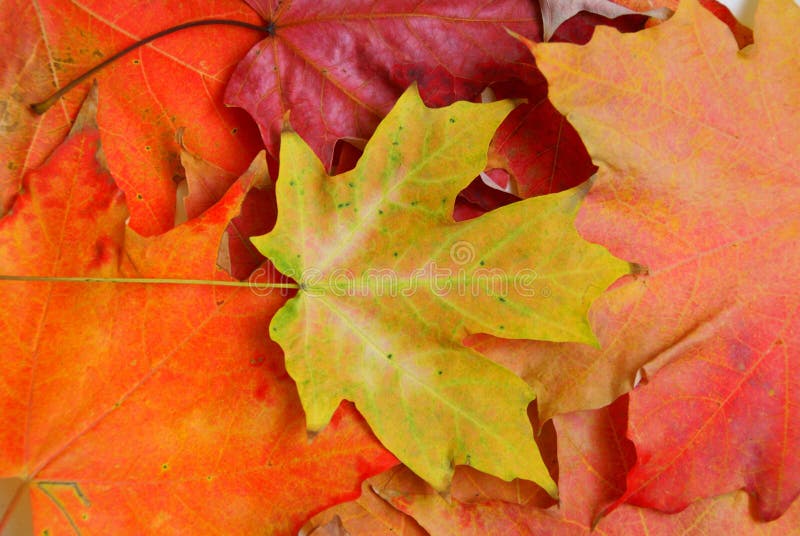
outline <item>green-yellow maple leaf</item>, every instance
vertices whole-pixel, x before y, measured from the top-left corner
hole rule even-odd
[[[271,320],[270,335],[285,351],[287,369],[297,384],[310,431],[323,429],[343,398],[354,402],[382,443],[410,468],[440,490],[447,487],[455,464],[466,464],[508,480],[518,477],[535,481],[554,496],[557,491],[534,442],[526,408],[535,395],[531,388],[514,374],[461,344],[465,336],[479,332],[510,338],[595,342],[586,317],[590,302],[629,267],[599,246],[582,241],[573,224],[583,189],[518,202],[467,222],[453,222],[452,209],[456,195],[485,167],[488,144],[497,126],[514,106],[507,101],[485,104],[460,102],[441,109],[427,109],[412,86],[376,130],[355,170],[330,178],[316,156],[294,132],[284,132],[281,142],[281,169],[277,187],[279,215],[273,232],[252,240],[280,271],[299,282],[300,290]]]

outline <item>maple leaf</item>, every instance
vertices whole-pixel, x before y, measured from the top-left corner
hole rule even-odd
[[[32,87],[38,86],[46,75],[44,68],[47,60],[45,47],[37,46],[41,40],[40,29],[35,13],[35,4],[24,0],[9,1],[0,4],[0,33],[4,52],[0,57],[0,144],[3,148],[0,164],[0,217],[7,212],[19,190],[22,176],[29,170],[39,165],[49,153],[63,138],[69,128],[69,119],[62,108],[39,119],[30,114],[26,102]]]
[[[389,534],[401,536],[427,536],[429,533],[420,527],[413,518],[401,512],[382,499],[375,490],[399,477],[407,477],[406,473],[414,474],[402,467],[390,470],[363,481],[361,495],[355,500],[342,503],[316,515],[303,526],[299,536],[322,536],[326,534]],[[332,523],[336,524],[338,519],[337,531],[325,532],[326,528]],[[414,484],[425,486],[417,476]]]
[[[484,167],[491,134],[511,108],[507,101],[483,105],[462,102],[436,110],[424,107],[413,85],[379,126],[354,170],[331,179],[311,149],[294,132],[283,133],[280,176],[277,182],[278,219],[273,232],[252,241],[280,272],[297,280],[302,290],[273,317],[269,335],[284,348],[288,372],[296,380],[310,431],[321,430],[343,398],[354,401],[382,443],[413,470],[441,490],[448,486],[453,463],[469,465],[504,479],[527,477],[554,494],[556,490],[536,450],[525,410],[535,393],[521,379],[460,344],[469,333],[484,332],[502,336],[594,342],[585,317],[589,304],[612,281],[627,271],[627,264],[579,238],[571,225],[582,190],[572,190],[513,204],[468,222],[456,223],[450,218],[455,197]]]
[[[600,508],[624,491],[626,469],[632,461],[632,447],[624,437],[627,417],[627,397],[622,397],[609,407],[557,416],[553,420],[559,435],[558,451],[560,500],[558,507],[523,503],[512,498],[482,495],[478,501],[468,501],[458,497],[444,498],[411,473],[401,468],[394,468],[370,479],[373,492],[387,502],[380,510],[386,516],[391,515],[397,520],[401,513],[407,516],[395,523],[417,523],[431,534],[452,534],[465,535],[504,534],[526,536],[530,534],[585,535],[673,534],[677,531],[688,534],[780,534],[795,533],[800,519],[800,502],[795,502],[783,517],[770,523],[758,522],[750,513],[746,494],[742,492],[700,500],[678,514],[667,514],[644,508],[624,505],[598,521],[595,516]],[[363,525],[371,521],[368,514],[359,520]],[[386,510],[388,504],[397,509],[393,514]],[[344,511],[344,505],[337,505],[333,510]]]
[[[751,533],[781,534],[797,526],[800,502],[783,519],[767,524],[753,518],[746,497],[732,495],[716,497],[697,502],[679,513],[669,515],[649,509],[624,505],[601,519],[597,517],[609,503],[624,493],[626,475],[636,458],[632,444],[626,437],[628,414],[628,397],[624,396],[605,408],[556,416],[553,420],[558,436],[559,488],[562,492],[559,507],[549,509],[548,514],[556,516],[563,521],[565,527],[582,526],[585,534],[627,535],[632,534],[672,534],[679,529],[698,534]]]
[[[512,370],[525,379],[537,391],[540,420],[545,421],[556,414],[604,406],[632,388],[637,371],[665,348],[670,346],[671,334],[665,330],[662,320],[655,313],[663,308],[661,301],[672,299],[672,291],[655,289],[647,276],[647,267],[639,266],[633,279],[623,280],[598,298],[590,311],[590,322],[601,346],[600,350],[581,345],[565,343],[557,344],[539,341],[509,341],[486,336],[472,338],[470,343],[475,349]],[[712,12],[719,18],[721,13],[716,4],[703,0],[703,5],[713,7]],[[579,217],[578,224],[584,236],[590,236],[580,225],[582,221]],[[722,17],[722,21],[731,28],[730,21]],[[533,195],[539,192],[535,191],[521,193]],[[738,44],[741,37],[734,32]],[[562,355],[569,355],[570,359],[564,360]]]
[[[627,15],[639,14],[650,16],[650,23],[654,24],[667,19],[678,6],[678,0],[557,0],[542,0],[541,5],[543,25],[543,36],[545,41],[550,41],[558,29],[569,19],[577,19],[580,12],[590,13],[611,19],[623,18]],[[734,17],[727,6],[716,0],[700,0],[701,4],[727,25],[734,34],[741,48],[752,43],[752,32]],[[557,39],[563,42],[581,42],[573,39]],[[581,33],[574,36],[580,37]]]
[[[402,464],[364,481],[361,495],[358,499],[336,505],[314,516],[303,528],[301,535],[316,536],[318,530],[338,517],[344,530],[351,534],[377,534],[388,533],[427,534],[411,516],[392,505],[391,497],[432,494],[438,493]],[[527,510],[550,507],[556,502],[538,486],[527,480],[518,479],[508,482],[478,471],[468,466],[456,466],[446,502],[456,501],[468,505],[493,501],[500,501],[521,506]],[[536,439],[551,475],[557,479],[556,442],[555,430],[550,420],[542,425]],[[528,413],[534,429],[540,428],[536,415],[535,404],[531,404]],[[447,526],[443,522],[442,527],[448,526],[445,533],[458,533],[458,523]],[[436,515],[434,508],[429,515]],[[388,531],[380,528],[391,527]]]
[[[717,18],[728,26],[736,40],[739,47],[743,48],[753,43],[753,32],[749,27],[739,22],[726,5],[716,0],[699,0],[701,5],[713,14]],[[673,8],[677,8],[677,3]]]
[[[627,415],[627,400],[622,398],[610,407],[558,416],[548,423],[558,431],[558,476],[560,495],[558,505],[536,502],[526,502],[495,488],[471,500],[454,495],[446,500],[411,474],[404,480],[394,478],[375,490],[390,504],[416,521],[432,534],[553,534],[582,535],[591,533],[594,519],[593,511],[606,505],[622,493],[625,480],[625,470],[629,465],[632,449],[623,437]],[[371,481],[380,481],[383,475],[377,475]],[[393,474],[399,470],[395,468],[386,472]]]
[[[764,519],[776,519],[800,492],[800,460],[793,454],[800,445],[800,379],[792,361],[797,358],[800,341],[798,278],[800,225],[796,219],[800,179],[796,165],[800,143],[800,71],[794,67],[798,63],[800,11],[790,0],[763,0],[756,15],[754,45],[740,51],[727,28],[694,1],[684,2],[671,20],[640,34],[621,35],[599,29],[587,47],[531,45],[538,64],[550,81],[551,99],[578,129],[600,171],[577,223],[586,239],[606,245],[614,254],[646,265],[650,274],[628,288],[626,299],[607,293],[616,304],[606,327],[626,349],[637,348],[636,357],[617,363],[617,371],[637,360],[652,381],[632,393],[629,434],[636,444],[638,460],[628,477],[625,501],[673,512],[702,497],[744,488],[757,498],[757,510]],[[609,65],[609,53],[619,60]]]
[[[383,450],[351,407],[337,414],[330,428],[308,445],[301,408],[292,382],[283,369],[281,350],[266,336],[266,325],[284,299],[240,287],[170,284],[166,285],[1,281],[0,329],[4,342],[0,400],[4,422],[0,434],[0,532],[20,534],[14,527],[30,527],[34,533],[114,533],[217,532],[233,534],[288,533],[319,509],[354,495],[363,478],[397,463]],[[89,98],[70,135],[39,170],[29,173],[11,214],[0,220],[0,273],[44,276],[181,278],[231,282],[215,265],[217,244],[230,219],[238,213],[247,189],[267,179],[263,154],[222,199],[203,214],[163,235],[145,239],[125,226],[127,212],[123,195],[107,170],[93,116],[94,102]]]
[[[547,513],[535,504],[520,502],[519,497],[508,501],[487,498],[483,496],[467,500],[453,496],[444,497],[407,469],[402,467],[390,470],[371,479],[373,493],[384,501],[386,507],[395,509],[395,516],[404,515],[403,519],[407,525],[412,522],[419,525],[429,534],[475,535],[494,534],[526,535],[531,534],[554,534],[546,529],[566,528],[562,526],[528,523],[529,518],[541,515],[547,520]]]
[[[547,84],[534,65],[518,64],[513,68],[505,67],[492,76],[497,79],[489,88],[497,98],[527,99],[528,103],[518,106],[500,126],[490,146],[489,159],[490,175],[502,187],[523,198],[561,191],[577,185],[588,179],[596,170],[578,135],[563,115],[554,108],[547,98]],[[569,2],[543,4],[542,9],[550,12],[568,10],[570,17],[549,40],[582,44],[588,42],[595,27],[601,25],[612,26],[623,32],[634,32],[642,29],[648,17],[640,15],[623,15],[610,19],[585,11],[573,15]],[[703,0],[703,4],[732,29],[741,48],[752,42],[752,32],[737,22],[726,7],[715,0]],[[607,0],[596,2],[598,12],[603,12],[602,5],[617,5]],[[659,7],[650,5],[646,10]],[[677,6],[668,2],[669,8]],[[508,174],[497,173],[500,169]]]
[[[449,104],[455,100],[473,98],[502,71],[527,58],[525,50],[505,33],[506,27],[536,40],[540,33],[535,3],[519,0],[504,0],[497,2],[420,2],[404,0],[381,4],[370,1],[341,4],[311,0],[284,2],[269,0],[246,0],[272,26],[274,34],[255,46],[239,64],[228,85],[225,102],[246,109],[258,123],[268,152],[277,157],[283,118],[287,110],[291,110],[293,126],[330,170],[335,144],[339,139],[368,139],[381,118],[386,114],[409,83],[419,79],[421,93],[428,103]]]
[[[264,263],[265,259],[250,242],[249,237],[266,233],[273,228],[277,212],[274,192],[274,185],[270,179],[254,185],[248,192],[242,203],[240,214],[231,220],[221,238],[217,261],[217,265],[237,279],[245,280]],[[180,155],[186,178],[186,194],[182,199],[185,218],[195,218],[221,199],[235,179],[230,173],[207,161],[183,147]],[[183,145],[181,135],[178,140]]]
[[[680,530],[687,534],[695,534],[702,536],[709,534],[756,534],[768,536],[783,536],[789,534],[796,534],[800,523],[800,502],[795,501],[781,518],[767,523],[754,519],[751,513],[751,507],[748,495],[740,491],[697,501],[679,513],[670,515],[644,508],[637,508],[625,505],[617,510],[608,518],[601,520],[596,529],[597,533],[624,536],[635,535],[648,536],[654,534],[669,534]]]
[[[519,106],[504,123],[490,152],[490,166],[505,169],[513,183],[515,192],[522,195],[558,192],[586,181],[594,169],[575,131],[546,100],[546,83],[531,61],[503,31],[507,27],[537,40],[540,35],[537,4],[521,0],[505,0],[487,5],[473,1],[457,3],[442,2],[377,4],[370,2],[341,6],[304,1],[287,4],[253,0],[249,2],[272,26],[275,34],[262,42],[242,61],[228,84],[227,101],[248,110],[259,124],[268,151],[277,158],[282,121],[286,111],[291,109],[294,129],[306,140],[328,169],[333,171],[340,139],[363,144],[406,86],[415,80],[427,105],[443,106],[460,99],[472,100],[488,85],[502,98],[527,99],[530,104]]]
[[[536,88],[498,91],[498,97],[510,97],[516,94],[527,94],[529,102],[518,106],[499,127],[491,142],[488,158],[488,167],[506,170],[512,182],[514,192],[522,198],[558,192],[578,185],[590,178],[596,169],[576,132],[564,117],[552,105],[546,98],[546,90],[540,93]]]
[[[500,126],[490,145],[489,160],[490,176],[501,186],[523,198],[562,191],[586,181],[596,170],[577,133],[564,116],[555,109],[547,98],[547,83],[534,65],[519,64],[512,79],[493,83],[490,88],[496,98],[526,99],[527,103],[519,105]],[[615,19],[604,18],[587,12],[580,12],[561,25],[550,40],[563,41],[582,44],[588,42],[595,27],[599,25],[610,25],[622,31],[629,32],[641,30],[648,17],[640,15],[619,16]],[[543,4],[542,9],[556,10],[552,4]],[[507,173],[508,178],[496,172],[501,169]],[[502,74],[498,73],[497,78],[502,78]],[[566,7],[559,4],[559,9]]]
[[[234,65],[260,37],[258,33],[248,29],[214,26],[188,30],[162,38],[113,63],[96,76],[103,90],[97,116],[110,169],[127,195],[132,227],[143,234],[157,234],[173,227],[175,186],[172,178],[181,173],[174,133],[180,127],[187,127],[185,139],[191,150],[238,177],[261,147],[255,126],[245,113],[223,106],[223,90]],[[66,134],[89,85],[72,91],[43,116],[33,115],[27,107],[132,42],[173,25],[201,18],[222,17],[258,23],[258,17],[238,0],[223,0],[219,2],[122,1],[92,0],[77,2],[62,0],[38,0],[32,3],[15,1],[0,4],[5,54],[0,61],[0,126],[0,142],[4,146],[4,161],[0,167],[0,214],[6,210],[19,189],[20,178],[29,170],[38,166]],[[224,42],[226,46],[210,48],[199,44]]]

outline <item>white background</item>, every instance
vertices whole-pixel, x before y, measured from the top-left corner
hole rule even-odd
[[[753,17],[755,9],[758,0],[718,0],[723,4],[729,7],[733,14],[745,25],[752,27],[753,23]],[[800,4],[800,0],[795,0],[795,3]]]

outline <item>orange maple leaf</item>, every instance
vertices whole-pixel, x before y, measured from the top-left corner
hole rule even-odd
[[[573,121],[600,170],[577,224],[587,239],[606,245],[615,255],[648,266],[649,275],[608,294],[598,338],[609,342],[605,355],[586,369],[616,366],[611,383],[632,381],[631,363],[645,364],[652,381],[631,393],[630,435],[636,445],[638,460],[628,478],[625,501],[673,512],[700,498],[743,488],[757,497],[758,510],[764,519],[776,519],[800,493],[800,459],[794,454],[800,446],[800,375],[795,363],[800,354],[800,297],[798,293],[800,176],[796,162],[800,159],[800,72],[798,68],[800,9],[790,0],[763,0],[755,19],[755,44],[740,51],[728,28],[695,1],[683,2],[673,18],[648,32],[620,35],[599,28],[589,46],[531,46],[539,66],[548,78],[554,104]]]
[[[145,533],[173,532],[246,534],[283,533],[294,530],[314,511],[356,494],[361,479],[397,462],[377,442],[350,407],[339,412],[330,426],[309,444],[295,386],[284,370],[282,352],[267,336],[268,320],[284,300],[276,293],[264,295],[239,286],[12,281],[0,281],[0,332],[4,341],[0,404],[4,420],[0,433],[0,503],[8,506],[0,515],[0,532],[10,533],[30,527],[36,532]],[[0,273],[42,276],[181,278],[236,283],[215,266],[219,238],[252,184],[267,177],[263,154],[221,200],[200,216],[163,235],[145,239],[126,227],[125,198],[106,168],[89,99],[69,137],[41,168],[29,174],[11,214],[0,220]]]
[[[175,137],[177,128],[187,127],[185,142],[195,153],[239,176],[261,147],[256,128],[243,112],[224,107],[222,96],[233,65],[262,35],[249,29],[212,26],[184,31],[155,41],[103,69],[96,77],[103,90],[98,112],[98,121],[110,169],[128,197],[132,228],[146,235],[167,231],[174,225],[174,176],[181,174]],[[231,18],[258,24],[259,18],[239,0],[176,3],[165,0],[151,2],[39,0],[35,2],[13,1],[0,3],[0,29],[4,52],[0,60],[0,143],[4,148],[0,171],[0,214],[5,213],[16,195],[23,175],[40,164],[63,139],[88,89],[89,82],[68,94],[43,116],[34,115],[28,107],[108,57],[141,38],[176,24],[203,18]],[[224,47],[204,45],[224,41]]]

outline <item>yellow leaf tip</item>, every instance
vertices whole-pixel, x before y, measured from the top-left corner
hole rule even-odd
[[[282,118],[282,123],[281,134],[286,133],[293,133],[295,132],[291,125],[290,118],[291,110],[286,110]]]
[[[527,46],[532,52],[533,48],[537,46],[537,42],[534,41],[504,26],[505,31],[512,37]]]

